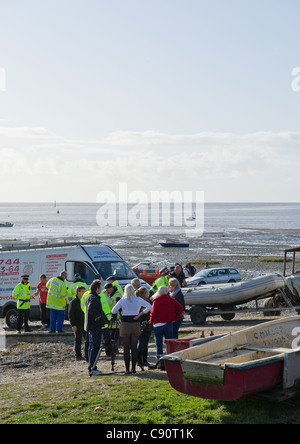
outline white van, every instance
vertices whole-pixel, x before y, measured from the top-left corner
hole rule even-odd
[[[113,275],[123,287],[137,277],[129,266],[110,246],[90,244],[84,245],[67,245],[52,247],[48,245],[36,247],[28,247],[23,249],[9,248],[0,251],[0,317],[5,319],[9,328],[14,328],[16,323],[16,301],[12,295],[13,289],[21,280],[21,275],[25,274],[29,275],[29,282],[31,286],[32,297],[31,301],[30,320],[40,320],[38,296],[34,295],[38,284],[40,275],[45,274],[48,279],[58,276],[64,269],[68,274],[67,284],[74,282],[74,274],[79,273],[85,282],[90,285],[94,279],[99,278],[104,282],[109,276]],[[145,285],[150,288],[149,284],[143,283]]]

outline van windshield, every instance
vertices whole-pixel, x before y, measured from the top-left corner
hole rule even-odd
[[[121,261],[107,261],[103,262],[93,262],[94,265],[98,271],[103,280],[105,280],[110,276],[114,276],[116,280],[121,279],[119,280],[126,279],[132,279],[137,277],[135,273],[132,270],[125,262]]]

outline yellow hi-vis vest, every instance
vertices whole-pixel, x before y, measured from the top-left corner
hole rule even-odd
[[[90,291],[88,291],[84,293],[81,299],[81,309],[85,314],[86,310],[86,300],[88,296],[90,293]]]
[[[13,293],[13,297],[18,300],[17,301],[17,309],[21,309],[26,310],[30,309],[31,288],[30,284],[29,283],[25,284],[20,283],[14,288]]]
[[[111,311],[112,309],[115,305],[116,305],[118,297],[120,300],[122,297],[122,296],[119,291],[117,291],[111,296],[109,296],[109,303]],[[115,322],[112,324],[112,328],[114,329],[119,328],[119,325],[121,321],[121,313],[119,312],[118,311]]]
[[[156,293],[158,290],[160,286],[168,286],[168,277],[166,276],[162,276],[155,280],[155,281],[151,289],[154,292],[152,293]]]
[[[73,283],[72,283],[68,289],[68,298],[71,300],[75,298],[76,296],[76,288],[80,286],[84,287],[86,290],[87,292],[89,288],[88,285],[80,281],[78,281]]]
[[[121,294],[121,298],[123,295],[123,290],[121,286],[120,285],[116,279],[112,284],[112,285],[117,287],[119,292]]]
[[[108,321],[110,321],[112,318],[110,303],[110,298],[105,294],[101,292],[100,297],[102,308],[103,311]],[[108,328],[109,324],[105,324],[102,328]]]
[[[48,294],[47,299],[46,308],[51,309],[62,311],[64,311],[66,306],[66,300],[68,292],[67,291],[67,284],[62,280],[58,278],[52,278],[47,282],[46,286],[48,289]]]
[[[110,304],[108,298],[105,294],[101,292],[99,295],[99,296],[101,303],[103,312],[108,320],[109,322],[112,318],[111,309]],[[86,300],[88,296],[90,293],[90,291],[89,291],[85,293],[84,294],[81,299],[81,308],[85,315],[86,315]],[[106,324],[101,328],[103,329],[108,327],[108,324]]]

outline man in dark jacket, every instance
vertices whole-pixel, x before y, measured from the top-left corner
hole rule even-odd
[[[100,298],[101,288],[101,280],[94,280],[90,287],[90,293],[87,298],[86,301],[85,329],[89,336],[89,349],[88,353],[89,359],[89,367],[88,367],[90,376],[99,376],[103,373],[97,369],[97,362],[98,354],[100,350],[102,332],[101,328],[104,326],[107,321],[105,321],[105,316],[103,312]]]
[[[81,299],[86,290],[86,288],[82,286],[78,286],[80,287],[76,287],[76,295],[74,299],[70,302],[69,309],[69,318],[72,329],[74,333],[74,340],[75,352],[76,360],[82,360],[81,348],[82,342],[82,338],[84,334],[84,314],[81,308]]]

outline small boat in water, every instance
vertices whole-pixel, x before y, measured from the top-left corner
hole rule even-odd
[[[194,212],[192,215],[192,216],[187,217],[186,220],[189,221],[195,221],[196,220],[196,216]]]
[[[166,242],[160,242],[160,245],[163,247],[168,248],[188,248],[189,246],[189,242],[185,241],[181,241],[176,239],[167,239]]]
[[[0,223],[0,227],[8,228],[9,227],[13,227],[14,224],[9,222],[4,222],[6,223]]]
[[[224,336],[210,342],[170,354],[163,357],[169,381],[173,388],[180,392],[201,398],[227,401],[231,401],[270,390],[278,386],[280,390],[288,390],[295,386],[300,380],[300,340],[297,336],[300,330],[300,316],[295,316],[268,322]]]

